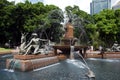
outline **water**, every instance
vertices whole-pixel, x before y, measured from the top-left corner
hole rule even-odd
[[[74,46],[70,46],[70,59],[74,59]]]
[[[83,60],[78,59],[72,60],[68,59],[52,65],[42,68],[36,69],[34,71],[26,72],[22,72],[18,71],[10,70],[5,69],[5,62],[7,58],[12,58],[12,56],[10,55],[6,56],[2,55],[1,57],[0,55],[0,80],[91,80],[89,79],[84,75],[86,74],[87,70],[82,62],[81,61]],[[96,76],[96,80],[119,80],[120,78],[120,59],[101,59],[89,58],[91,59],[86,59],[86,61],[88,64],[88,65],[92,70],[95,74]],[[3,56],[5,57],[2,57]]]
[[[95,74],[96,76],[96,80],[120,80],[120,59],[101,59],[89,58],[91,59],[87,59],[87,62]]]

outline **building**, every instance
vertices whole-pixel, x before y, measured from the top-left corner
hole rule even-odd
[[[44,3],[44,0],[30,0],[30,2],[35,3],[40,2]]]
[[[90,14],[92,15],[98,13],[104,9],[111,9],[111,0],[92,0],[92,2],[90,4]]]
[[[117,10],[115,9],[120,9],[120,0],[117,4],[112,7],[112,9]]]

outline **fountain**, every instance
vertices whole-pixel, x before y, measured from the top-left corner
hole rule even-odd
[[[74,56],[74,54],[78,54],[79,56],[80,57],[81,57],[83,61],[85,64],[84,64],[87,69],[88,69],[88,73],[86,75],[87,77],[91,79],[91,78],[94,79],[95,79],[95,74],[94,73],[90,68],[84,58],[85,56],[87,47],[85,46],[76,45],[80,48],[78,50],[75,43],[76,41],[77,43],[77,38],[74,38],[73,31],[73,25],[72,27],[71,23],[67,23],[66,26],[66,32],[64,38],[62,39],[63,45],[67,45],[70,46],[70,60],[74,61],[71,63],[75,63],[76,64]],[[85,32],[82,28],[80,29],[84,32]],[[81,34],[83,34],[82,32]],[[82,50],[83,50],[83,51],[82,52]]]
[[[19,53],[14,55],[13,59],[7,59],[6,64],[7,69],[11,69],[23,71],[28,71],[42,67],[52,64],[53,64],[57,62],[65,59],[66,57],[62,55],[63,56],[55,55],[53,51],[53,50],[50,49],[50,41],[46,39],[42,39],[38,38],[36,33],[33,33],[32,36],[33,37],[27,44],[26,37],[23,35],[22,34],[21,41],[22,41],[19,49]],[[41,42],[42,44],[42,42],[46,43],[44,45],[40,45]]]
[[[83,56],[80,55],[79,52],[74,52],[76,53],[81,57],[84,62],[87,69],[88,69],[88,73],[86,75],[90,78],[95,78],[95,74],[94,73],[89,67],[87,63],[83,57]]]
[[[12,59],[7,59],[6,63],[6,67],[9,69],[11,65],[12,61],[14,61],[13,67],[15,68],[12,68],[16,70],[27,71],[32,70],[38,68],[46,66],[57,62],[65,59],[70,57],[73,58],[73,53],[70,54],[70,52],[75,51],[79,51],[79,55],[80,53],[84,58],[86,54],[86,52],[87,46],[79,45],[75,43],[79,40],[78,39],[74,37],[74,30],[73,26],[71,22],[71,20],[69,20],[66,24],[65,28],[66,30],[66,31],[62,39],[61,40],[61,44],[59,45],[52,45],[52,46],[54,49],[54,51],[49,50],[48,47],[50,47],[50,40],[38,38],[37,33],[34,33],[30,36],[32,36],[32,39],[28,40],[26,39],[26,35],[23,34],[21,38],[21,41],[20,50],[18,54],[14,55],[14,58]],[[40,44],[43,42],[47,43],[43,45]],[[61,50],[62,53],[58,53],[58,50]],[[44,49],[43,47],[44,45]]]
[[[70,54],[70,59],[74,59],[74,46],[70,46],[70,51],[71,49]]]
[[[103,55],[103,58],[120,58],[120,43],[119,45],[117,41],[115,41],[113,45],[110,50],[110,51],[103,52],[105,53],[101,55]]]
[[[111,48],[106,48],[106,52],[102,47],[100,50],[101,51],[97,51],[91,52],[86,54],[86,58],[120,58],[120,48],[119,44],[115,41],[115,42]]]
[[[82,59],[85,64],[84,64],[87,69],[88,69],[88,73],[86,75],[87,77],[91,79],[91,78],[95,79],[95,74],[94,73],[90,68],[85,60],[81,54],[79,54],[79,51],[74,51],[74,46],[71,46],[70,49],[70,58],[73,62],[74,60],[73,64],[74,62],[75,64],[74,54],[78,54]]]
[[[77,44],[75,43],[79,40],[78,39],[74,37],[73,33],[74,33],[73,29],[74,29],[71,23],[69,22],[67,23],[66,24],[66,28],[65,26],[66,31],[63,37],[60,41],[60,44],[56,45],[55,45],[52,47],[56,50],[54,52],[57,56],[58,52],[57,54],[57,49],[61,50],[62,52],[62,54],[64,54],[68,56],[69,58],[71,47],[72,46],[74,46],[74,50],[77,51],[81,52],[79,53],[82,54],[83,57],[85,57],[87,46],[78,45],[78,42]]]
[[[70,55],[67,57],[71,58],[69,59],[73,61],[72,63],[75,63],[74,54],[74,53],[78,52],[76,53],[81,57],[85,64],[85,66],[88,70],[88,73],[86,75],[87,77],[91,79],[91,78],[95,78],[95,75],[93,71],[92,73],[92,71],[88,66],[86,62],[83,57],[85,57],[87,46],[82,46],[74,44],[77,42],[77,38],[74,38],[73,31],[73,27],[69,21],[66,25],[66,32],[63,38],[62,40],[61,38],[61,44],[60,45],[56,45],[52,47],[55,49],[55,54],[57,54],[57,49],[60,49],[62,52],[62,54],[66,54]]]

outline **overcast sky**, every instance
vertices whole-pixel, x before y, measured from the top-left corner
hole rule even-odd
[[[93,0],[44,0],[44,3],[47,4],[53,4],[59,7],[60,7],[63,11],[65,7],[70,5],[71,6],[76,5],[80,7],[80,9],[88,13],[90,13],[90,2]],[[119,1],[120,1],[120,0],[111,0],[112,7],[114,5]],[[24,2],[26,0],[7,0],[10,1],[15,1],[16,3],[20,2]],[[41,1],[39,0],[31,0],[33,3],[37,1]]]

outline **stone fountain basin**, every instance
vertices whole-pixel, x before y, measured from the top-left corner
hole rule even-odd
[[[54,53],[50,53],[48,54],[43,54],[33,55],[35,54],[27,55],[18,55],[20,54],[14,55],[14,59],[26,60],[35,59],[48,57],[52,57],[56,55]]]
[[[86,58],[120,58],[120,52],[109,52],[99,53],[101,52],[96,53],[93,51],[89,53],[86,53]]]
[[[65,60],[67,57],[64,55],[59,55],[55,56],[54,54],[50,54],[46,55],[44,54],[40,54],[42,55],[14,55],[14,58],[12,59],[7,59],[6,62],[6,68],[8,69],[12,69],[22,71],[29,71],[39,68],[53,64],[58,62],[62,60]]]
[[[55,51],[54,53],[57,54],[57,49],[61,50],[64,54],[70,54],[70,51],[71,45],[56,45],[52,47],[56,50]],[[74,50],[77,51],[83,50],[83,53],[85,53],[87,48],[87,46],[74,46]]]

